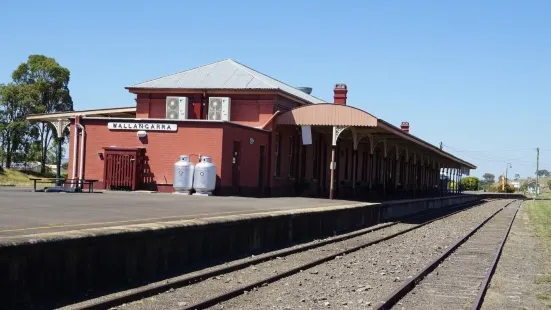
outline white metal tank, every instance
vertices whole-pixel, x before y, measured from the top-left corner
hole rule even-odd
[[[197,194],[201,195],[212,195],[212,191],[214,191],[216,184],[216,166],[212,162],[212,158],[209,156],[202,156],[199,163],[195,167],[193,186]]]
[[[194,165],[190,160],[190,157],[187,155],[181,155],[179,161],[174,164],[174,177],[173,186],[175,193],[188,194],[193,187]]]

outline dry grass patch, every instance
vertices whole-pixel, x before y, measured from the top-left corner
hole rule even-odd
[[[526,202],[528,213],[535,232],[540,242],[540,246],[543,257],[547,258],[551,257],[551,200],[537,200]],[[535,282],[538,286],[538,291],[535,295],[537,299],[545,303],[548,308],[551,308],[551,261],[548,260],[545,265],[543,270],[541,270],[541,274],[537,276]]]
[[[47,178],[54,177],[56,176],[54,174],[48,173],[44,176],[37,173],[32,172],[28,172],[12,169],[4,168],[0,173],[0,186],[31,186],[32,182],[28,179],[31,177],[43,177]]]

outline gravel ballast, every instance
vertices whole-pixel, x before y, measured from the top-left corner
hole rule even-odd
[[[494,201],[454,215],[403,235],[310,269],[247,293],[214,308],[218,309],[222,306],[226,309],[263,309],[274,308],[283,309],[331,307],[356,309],[368,307],[396,287],[408,276],[415,274],[426,263],[462,234],[467,232],[500,207],[504,205],[505,201]],[[199,283],[167,292],[119,307],[119,309],[176,309],[259,280],[337,251],[391,234],[417,224],[417,223],[397,225],[356,238],[263,263],[224,275],[208,279]]]
[[[545,262],[550,257],[544,257],[542,252],[536,235],[530,222],[525,207],[524,203],[520,209],[511,231],[510,235],[504,247],[502,255],[485,297],[482,310],[505,309],[543,309],[547,306],[536,298],[538,273],[544,269]]]
[[[496,257],[497,251],[502,241],[520,202],[515,202],[490,220],[463,243],[418,284],[415,288],[399,301],[396,309],[430,309],[437,306],[438,309],[472,309],[484,281],[493,262]]]

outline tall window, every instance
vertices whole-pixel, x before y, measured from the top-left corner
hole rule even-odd
[[[348,146],[345,150],[345,161],[344,176],[345,180],[348,180],[349,172],[349,151]]]
[[[312,170],[313,178],[315,179],[319,179],[318,168],[319,163],[318,156],[320,156],[321,153],[319,149],[319,142],[314,140],[313,139],[313,143],[311,147],[312,148],[313,158],[313,172]]]
[[[367,179],[367,167],[368,169],[367,162],[368,164],[367,157],[367,152],[364,151],[362,154],[362,165],[361,180],[364,181]]]
[[[295,175],[294,155],[293,150],[294,152],[294,136],[290,136],[289,139],[289,177],[294,177]]]
[[[275,167],[274,176],[278,177],[280,176],[281,168],[280,148],[280,135],[281,134],[277,133],[275,135]]]

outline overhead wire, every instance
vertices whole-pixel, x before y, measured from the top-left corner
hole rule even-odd
[[[537,148],[527,149],[505,149],[497,150],[499,149],[487,150],[468,150],[459,148],[445,144],[442,145],[450,149],[451,149],[456,152],[462,152],[479,153],[498,152],[503,152],[508,151],[506,152],[526,151],[535,151],[536,149]]]
[[[517,164],[524,166],[536,166],[535,162],[530,162],[522,160],[526,157],[512,158],[502,158],[490,157],[485,154],[462,154],[465,156],[473,158],[479,160],[491,161],[496,162],[503,162],[505,163],[513,161]],[[441,144],[454,152],[463,152],[467,153],[471,152],[476,153],[482,153],[487,151],[475,151],[463,150],[447,145]],[[517,149],[515,150],[507,150],[510,151],[524,151],[528,149]],[[493,150],[496,151],[506,151],[504,150]]]
[[[504,158],[490,157],[485,155],[487,154],[478,155],[480,154],[464,154],[464,156],[466,156],[481,160],[494,161],[505,162],[514,161],[517,163],[528,165],[534,165],[534,167],[536,163],[520,160],[525,158],[526,157],[510,158]],[[454,148],[449,146],[450,145],[445,145],[445,146],[456,153],[457,149]],[[484,155],[486,156],[481,156]]]

